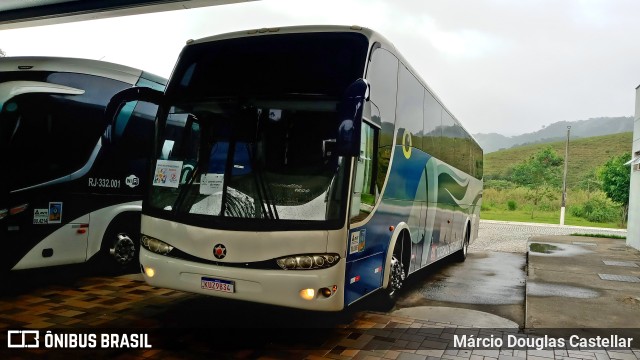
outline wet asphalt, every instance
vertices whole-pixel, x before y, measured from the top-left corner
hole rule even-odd
[[[603,238],[565,236],[543,237],[532,237],[529,241],[528,273],[526,305],[526,328],[637,328],[640,324],[640,252],[626,245],[624,240]]]
[[[412,275],[405,284],[394,307],[390,308],[376,295],[369,296],[340,313],[313,313],[270,306],[189,295],[179,302],[165,305],[155,319],[166,325],[207,327],[214,324],[223,328],[232,327],[320,327],[329,329],[350,323],[361,310],[384,313],[420,307],[460,308],[485,312],[513,321],[521,327],[594,326],[610,325],[623,327],[640,325],[640,289],[637,284],[602,280],[598,274],[640,275],[638,267],[607,266],[603,261],[630,261],[640,265],[639,252],[625,247],[622,240],[581,238],[564,236],[543,236],[525,243],[527,252],[472,251],[464,264],[445,259]],[[88,276],[110,276],[93,270],[87,264],[18,273],[10,278],[0,297],[18,299],[44,288],[73,289]],[[608,322],[597,316],[608,312],[612,320]],[[499,242],[507,237],[503,233],[493,241]],[[481,236],[487,237],[486,230]]]
[[[394,310],[423,306],[448,307],[475,310],[490,313],[510,320],[524,327],[525,311],[526,254],[518,253],[490,252],[472,252],[464,263],[458,263],[446,259],[414,274],[410,277],[403,291],[397,301]]]

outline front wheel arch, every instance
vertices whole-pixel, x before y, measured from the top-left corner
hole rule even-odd
[[[139,254],[140,242],[140,232],[141,212],[128,211],[119,214],[110,222],[103,236],[100,247],[100,250],[97,255],[99,266],[108,270],[119,270],[137,267]]]
[[[405,268],[405,274],[408,274],[409,261],[405,261],[405,258],[410,259],[411,246],[410,246],[411,242],[409,228],[406,223],[402,222],[396,226],[390,240],[384,264],[382,289],[388,289],[388,283],[390,267],[394,251],[399,246],[401,251],[405,252],[403,260],[401,259]],[[399,244],[397,243],[404,241],[405,245]],[[405,237],[401,235],[406,234]]]

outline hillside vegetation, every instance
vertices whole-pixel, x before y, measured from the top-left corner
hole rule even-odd
[[[495,133],[485,134],[481,133],[473,135],[483,148],[486,154],[496,151],[530,144],[548,143],[556,141],[561,141],[565,138],[567,126],[571,126],[571,134],[573,139],[584,138],[629,132],[633,132],[633,117],[600,117],[577,121],[561,121],[548,125],[537,131],[514,136],[507,136]]]
[[[555,223],[559,223],[562,190],[561,190],[565,141],[523,146],[486,154],[484,160],[485,189],[483,195],[481,217],[485,219]],[[630,157],[632,132],[571,140],[569,148],[566,214],[565,224],[586,226],[625,227],[627,206],[624,199],[613,198],[611,190],[621,189],[627,185],[627,190],[620,193],[628,193],[628,182],[621,183],[623,176],[606,175],[611,172],[629,174],[629,168],[623,165]],[[604,185],[608,181],[612,181],[614,186]]]
[[[616,134],[570,140],[567,182],[568,188],[589,188],[587,180],[593,178],[594,171],[612,157],[631,150],[632,140],[632,132]],[[551,146],[562,159],[565,155],[565,140],[557,142],[542,144],[527,145],[486,154],[484,158],[484,180],[507,178],[513,166],[528,159],[535,153],[544,147]]]

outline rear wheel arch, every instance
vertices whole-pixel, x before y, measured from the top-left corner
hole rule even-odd
[[[465,226],[463,232],[462,245],[461,249],[457,251],[455,255],[457,261],[462,262],[466,260],[468,253],[468,248],[470,243],[471,235],[471,222],[468,217],[465,222]]]

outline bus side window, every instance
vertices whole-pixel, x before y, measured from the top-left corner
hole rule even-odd
[[[357,161],[356,173],[351,202],[350,219],[352,223],[360,221],[366,218],[372,211],[379,197],[379,191],[376,185],[376,176],[378,141],[378,129],[367,122],[362,122],[360,155]]]
[[[396,109],[398,73],[399,61],[393,54],[382,48],[378,47],[373,50],[367,70],[367,78],[371,87],[371,92],[370,96],[372,107],[372,114],[371,118],[372,122],[380,127],[377,137],[377,150],[376,154],[377,160],[374,172],[376,178],[375,183],[379,194],[383,191],[391,158],[391,154],[394,141],[394,131],[396,119]],[[374,114],[374,109],[379,110]]]

